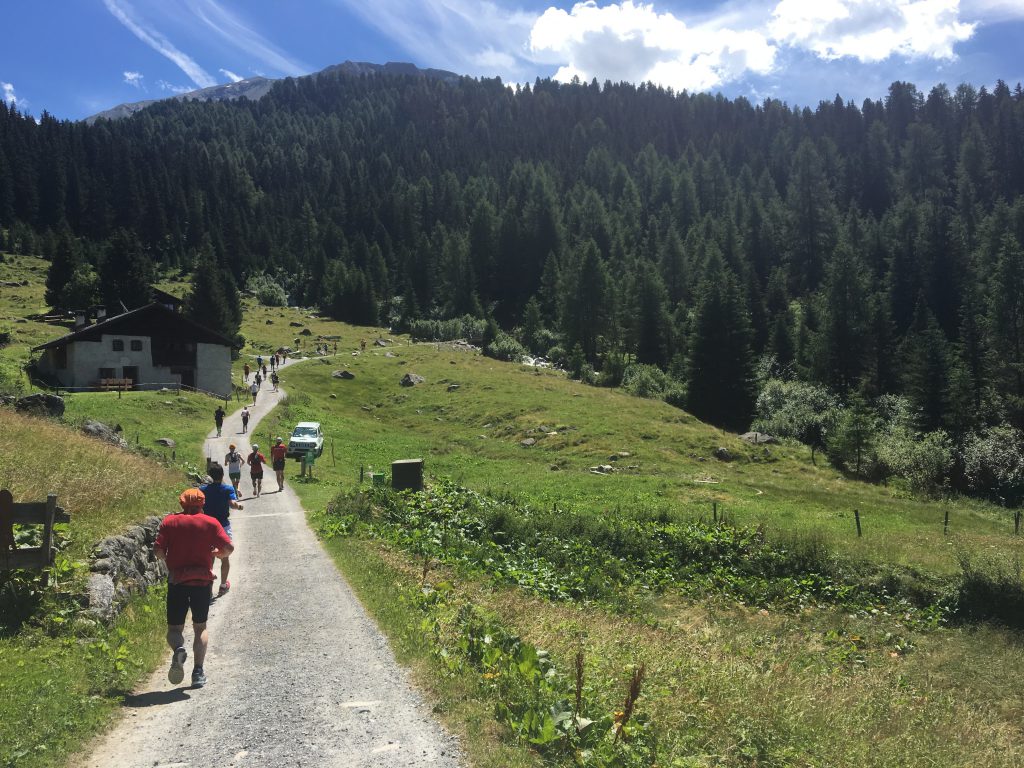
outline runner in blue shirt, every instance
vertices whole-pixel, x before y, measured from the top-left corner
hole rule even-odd
[[[237,501],[237,496],[233,485],[223,483],[224,469],[220,464],[215,462],[210,465],[209,474],[210,482],[199,487],[205,497],[203,512],[219,521],[229,539],[233,537],[230,522],[230,509],[242,510],[243,506]],[[230,568],[229,557],[224,557],[221,561],[221,582],[217,596],[223,596],[230,588],[228,577]]]

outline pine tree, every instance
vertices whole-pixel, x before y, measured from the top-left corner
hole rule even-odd
[[[67,289],[75,274],[82,264],[82,258],[78,244],[69,229],[64,228],[59,235],[55,249],[52,253],[46,279],[46,287],[44,298],[49,306],[62,309],[87,309],[87,306],[70,305],[67,301]]]
[[[740,430],[748,428],[753,412],[754,396],[752,354],[750,349],[752,333],[743,294],[732,271],[716,257],[709,263],[708,276],[700,286],[689,343],[688,384],[688,409],[701,419],[726,428]]]
[[[235,307],[231,305],[230,288],[224,284],[224,272],[218,264],[208,240],[206,240],[204,248],[197,257],[192,279],[192,287],[185,301],[185,315],[201,325],[210,329],[230,339],[234,339],[238,333],[240,317],[238,313],[237,298]]]
[[[137,238],[126,230],[117,230],[111,239],[100,267],[100,294],[110,314],[117,314],[122,306],[128,309],[133,309],[149,303],[151,294],[151,287],[156,275],[152,261],[143,249]]]

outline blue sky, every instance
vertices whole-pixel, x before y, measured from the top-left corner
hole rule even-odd
[[[45,109],[59,118],[79,119],[124,102],[155,98],[257,75],[276,77],[306,74],[346,60],[375,62],[402,61],[478,76],[499,76],[511,84],[541,78],[652,81],[680,90],[720,92],[759,101],[768,96],[811,107],[838,94],[855,101],[882,97],[893,80],[909,80],[925,92],[938,82],[992,86],[999,77],[1012,85],[1024,80],[1024,0],[685,0],[558,2],[527,0],[194,0],[14,0],[0,7],[0,20],[5,31],[0,52],[0,97],[35,116]]]

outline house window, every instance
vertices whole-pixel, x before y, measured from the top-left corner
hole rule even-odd
[[[130,347],[131,351],[135,351],[137,352],[142,351],[143,347],[142,340],[135,339],[130,341]]]
[[[112,351],[124,351],[124,339],[114,339],[112,342]]]
[[[112,379],[116,377],[116,372],[114,368],[99,368],[99,379]]]

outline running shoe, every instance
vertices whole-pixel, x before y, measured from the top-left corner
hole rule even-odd
[[[201,688],[206,684],[207,680],[204,671],[202,667],[196,667],[193,671],[191,679],[193,688]]]
[[[188,655],[184,647],[178,647],[174,651],[170,668],[168,672],[168,678],[169,682],[175,685],[181,683],[184,677],[184,671],[183,667]]]

